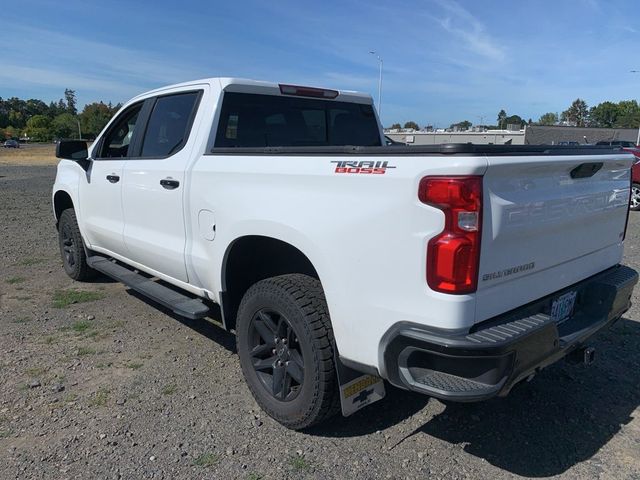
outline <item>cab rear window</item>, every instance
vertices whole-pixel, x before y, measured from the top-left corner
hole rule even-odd
[[[372,105],[293,97],[226,92],[223,99],[221,115],[215,139],[215,147],[276,147],[307,146],[381,146],[379,129]]]

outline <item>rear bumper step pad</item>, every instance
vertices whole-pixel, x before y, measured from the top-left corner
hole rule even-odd
[[[380,346],[383,375],[394,385],[440,398],[461,401],[475,401],[487,399],[497,395],[506,395],[515,384],[583,346],[588,339],[605,327],[615,322],[631,305],[630,299],[634,287],[638,280],[638,272],[626,266],[616,266],[560,291],[478,325],[468,332],[450,332],[428,328],[414,323],[402,322],[395,324],[384,336]],[[552,301],[559,296],[575,290],[578,299],[572,317],[558,324],[549,314]]]

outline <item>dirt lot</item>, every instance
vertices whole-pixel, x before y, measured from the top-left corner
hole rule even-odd
[[[329,425],[304,433],[290,432],[261,413],[243,382],[234,349],[234,337],[209,323],[182,320],[150,305],[120,285],[103,278],[91,284],[79,284],[66,277],[61,267],[51,214],[50,191],[56,169],[50,166],[0,166],[0,375],[0,479],[65,478],[167,478],[265,478],[488,478],[539,477],[640,479],[640,326],[637,306],[593,344],[598,348],[598,362],[589,369],[561,363],[550,367],[529,384],[517,388],[509,397],[480,404],[456,406],[390,388],[386,399],[347,419],[335,418]],[[625,262],[640,269],[640,215],[631,214]]]

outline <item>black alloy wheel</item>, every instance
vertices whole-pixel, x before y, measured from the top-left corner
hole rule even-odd
[[[304,359],[297,336],[293,328],[286,318],[280,313],[270,309],[260,309],[254,316],[250,324],[249,333],[253,368],[265,389],[275,398],[282,401],[291,401],[297,397],[304,383]]]
[[[325,421],[339,411],[340,401],[335,361],[335,344],[324,293],[318,279],[302,274],[287,274],[262,280],[249,287],[239,305],[235,327],[238,356],[244,377],[253,396],[263,410],[282,425],[292,429],[301,430]]]

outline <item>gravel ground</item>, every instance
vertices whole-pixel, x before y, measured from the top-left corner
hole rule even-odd
[[[0,479],[65,478],[110,479],[181,478],[488,478],[539,477],[640,479],[640,431],[639,410],[640,326],[637,306],[594,342],[599,357],[590,369],[561,362],[545,370],[533,382],[516,388],[508,398],[470,405],[451,405],[389,387],[386,399],[346,419],[338,417],[322,428],[303,433],[288,431],[261,412],[244,384],[234,349],[234,337],[207,321],[187,321],[157,309],[120,285],[103,278],[89,284],[75,283],[64,274],[57,250],[56,233],[51,216],[50,191],[56,168],[0,166],[0,375]],[[640,269],[640,215],[632,213],[626,249],[626,263]],[[70,300],[90,300],[64,306]]]

